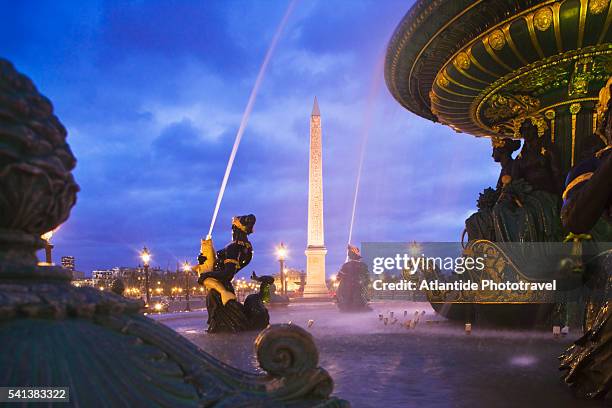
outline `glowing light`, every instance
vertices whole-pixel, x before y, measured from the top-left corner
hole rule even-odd
[[[155,303],[154,306],[154,310],[158,312],[159,312],[163,309],[163,305],[160,303]]]
[[[59,226],[54,229],[43,234],[41,236],[42,239],[48,242],[50,242],[50,241],[54,234],[56,232],[59,230],[60,226]]]
[[[190,264],[186,261],[185,261],[183,265],[183,271],[187,273],[187,272],[191,271],[191,267],[192,268]]]
[[[287,256],[288,252],[286,247],[285,247],[283,243],[281,243],[277,249],[277,256],[279,260],[285,260]]]
[[[513,365],[523,367],[530,366],[536,363],[538,361],[535,357],[527,355],[518,355],[520,356],[515,356],[510,359],[510,364]]]
[[[150,253],[146,247],[144,247],[140,255],[141,259],[145,266],[148,266],[151,258],[151,254]]]

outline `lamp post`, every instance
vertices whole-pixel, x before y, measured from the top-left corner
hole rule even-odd
[[[149,307],[150,302],[149,281],[149,264],[151,257],[151,255],[145,245],[140,255],[141,259],[143,263],[145,276],[145,282],[146,302],[146,307]]]
[[[45,260],[46,264],[51,265],[52,263],[52,250],[54,246],[52,245],[50,241],[55,231],[51,230],[42,235],[41,237],[44,241],[45,255]]]
[[[190,296],[189,292],[190,288],[190,279],[189,277],[191,269],[191,266],[186,260],[183,265],[183,270],[185,273],[185,278],[186,300],[186,311],[190,311]]]
[[[282,241],[277,249],[277,254],[280,265],[280,270],[281,290],[281,294],[284,295],[286,294],[285,281],[285,270],[284,272],[285,267],[284,265],[287,254],[287,250],[283,242]]]

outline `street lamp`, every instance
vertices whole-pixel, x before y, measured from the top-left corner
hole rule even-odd
[[[141,252],[140,255],[142,261],[144,266],[145,280],[146,303],[146,307],[148,307],[150,303],[149,282],[149,263],[151,258],[151,254],[145,246]]]
[[[284,295],[286,294],[285,281],[285,273],[284,269],[285,269],[284,265],[287,254],[287,250],[283,242],[282,241],[277,249],[277,255],[280,265],[280,272],[281,290],[281,294]]]
[[[54,246],[52,245],[50,241],[55,231],[56,230],[51,230],[41,235],[41,237],[44,241],[45,255],[45,260],[46,264],[51,265],[52,263],[52,250]]]
[[[189,279],[189,275],[191,270],[191,266],[186,260],[183,265],[183,270],[185,273],[185,279],[186,299],[186,311],[190,311],[189,285],[190,285]]]

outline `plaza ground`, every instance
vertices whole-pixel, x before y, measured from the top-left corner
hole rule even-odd
[[[313,325],[309,330],[314,337],[320,353],[320,365],[329,371],[335,382],[334,394],[350,401],[353,407],[525,407],[601,407],[603,403],[576,399],[561,381],[557,357],[579,335],[575,330],[565,337],[556,338],[548,331],[497,330],[474,326],[471,335],[466,335],[463,325],[450,322],[436,315],[428,304],[394,301],[372,303],[373,311],[359,314],[339,313],[333,303],[313,304],[293,304],[284,308],[275,308],[270,310],[272,323],[286,323],[290,321],[305,328],[309,319],[315,320]],[[247,371],[257,372],[257,362],[253,353],[253,342],[257,332],[209,335],[205,331],[206,311],[153,316],[220,360]],[[407,329],[400,324],[412,318],[416,310],[427,312],[414,329]],[[378,319],[379,312],[388,316],[392,310],[398,321],[394,324],[385,325]]]

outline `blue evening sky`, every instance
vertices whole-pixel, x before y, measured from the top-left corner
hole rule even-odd
[[[137,265],[139,249],[146,244],[153,254],[153,265],[174,268],[179,261],[196,259],[200,238],[207,233],[212,211],[234,138],[261,62],[289,2],[285,1],[151,1],[124,2],[96,1],[2,1],[0,20],[0,56],[11,60],[18,70],[32,78],[41,92],[53,101],[57,114],[68,130],[68,140],[78,160],[75,176],[82,189],[70,218],[53,237],[55,261],[62,255],[75,255],[78,269],[89,273],[92,269]],[[474,209],[479,191],[496,182],[499,167],[492,161],[490,144],[410,114],[392,98],[384,83],[382,63],[389,37],[410,6],[411,1],[300,0],[289,19],[262,84],[231,175],[214,234],[217,248],[229,241],[231,215],[253,213],[259,218],[252,239],[256,254],[247,272],[276,273],[275,245],[284,240],[289,249],[288,267],[305,268],[309,124],[314,95],[318,97],[322,116],[327,274],[333,274],[344,260],[361,140],[369,133],[353,241],[458,241],[466,218]]]

